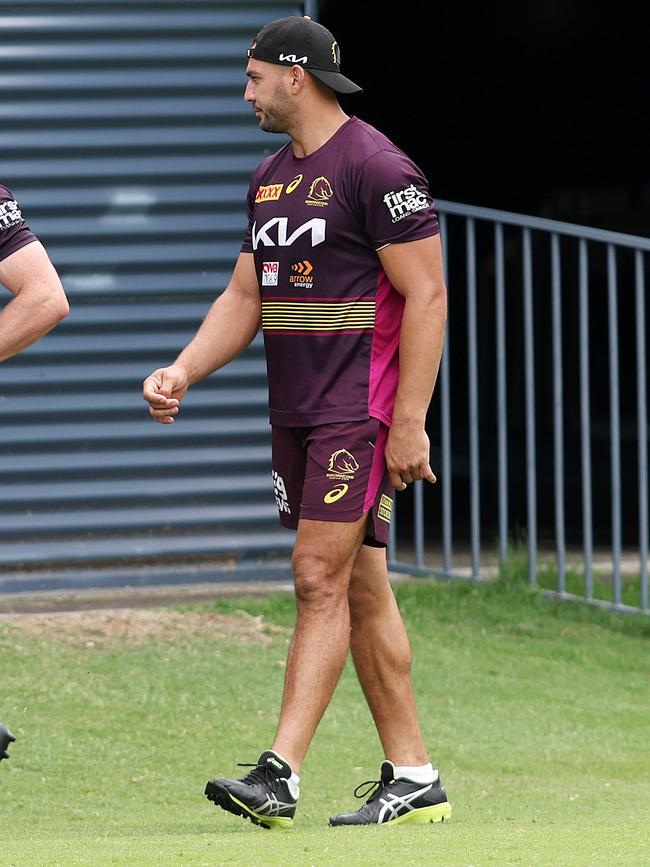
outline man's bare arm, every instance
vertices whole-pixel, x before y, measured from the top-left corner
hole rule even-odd
[[[436,480],[429,463],[429,441],[425,429],[426,414],[435,385],[442,352],[447,309],[441,247],[439,235],[416,241],[389,245],[379,252],[381,263],[391,283],[406,299],[401,327],[399,359],[400,373],[392,424],[386,448],[386,458],[392,484],[399,490],[403,490],[408,482],[425,478],[432,482]]]
[[[156,370],[143,383],[143,396],[150,406],[149,412],[154,420],[166,424],[172,423],[179,411],[180,403],[190,386],[227,364],[241,353],[251,342],[259,329],[261,320],[261,302],[252,253],[240,253],[231,278],[226,288],[212,306],[192,341],[186,346],[172,365]]]
[[[0,261],[0,282],[15,296],[0,313],[0,362],[4,361],[35,342],[53,328],[69,311],[68,301],[57,273],[41,243],[35,240]]]

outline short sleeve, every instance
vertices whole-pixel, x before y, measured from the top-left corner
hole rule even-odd
[[[253,190],[255,186],[255,176],[252,177],[247,196],[247,212],[248,220],[243,239],[240,252],[247,253],[253,253],[252,235],[254,202]]]
[[[28,244],[37,240],[36,236],[32,233],[23,218],[21,210],[11,191],[0,184],[0,261],[1,261]]]
[[[389,244],[417,240],[437,234],[439,226],[435,204],[429,193],[427,180],[417,166],[404,153],[386,150],[382,150],[370,157],[360,169],[357,190],[357,199],[366,232],[376,250]]]

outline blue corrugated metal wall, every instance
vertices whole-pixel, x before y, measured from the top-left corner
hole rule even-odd
[[[263,351],[258,340],[239,360],[191,391],[184,404],[183,417],[171,429],[151,423],[141,396],[141,380],[156,367],[170,363],[198,327],[217,291],[224,287],[238,251],[245,220],[245,194],[251,171],[265,154],[282,143],[260,132],[243,99],[245,51],[253,34],[269,19],[303,12],[299,3],[202,1],[181,3],[152,0],[19,3],[0,2],[0,118],[1,180],[13,190],[60,273],[72,303],[71,316],[36,346],[0,367],[0,590],[213,578],[227,574],[227,567],[288,554],[294,536],[279,529],[270,480],[270,453]]]

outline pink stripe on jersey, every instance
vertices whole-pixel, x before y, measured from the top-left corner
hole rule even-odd
[[[386,470],[386,463],[384,454],[388,435],[388,428],[380,423],[375,443],[373,457],[363,509],[363,514],[365,514],[372,508],[376,498]]]
[[[376,302],[375,325],[372,344],[369,380],[369,415],[379,419],[390,427],[399,377],[399,340],[405,300],[393,287],[384,271],[380,270],[378,277],[376,292]]]

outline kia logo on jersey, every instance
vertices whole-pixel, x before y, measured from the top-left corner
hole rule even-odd
[[[326,220],[322,218],[314,218],[303,223],[288,236],[288,217],[274,217],[262,225],[258,231],[256,221],[252,228],[252,241],[253,249],[256,250],[260,244],[264,246],[291,246],[298,238],[307,233],[311,234],[311,246],[315,247],[325,241]]]

